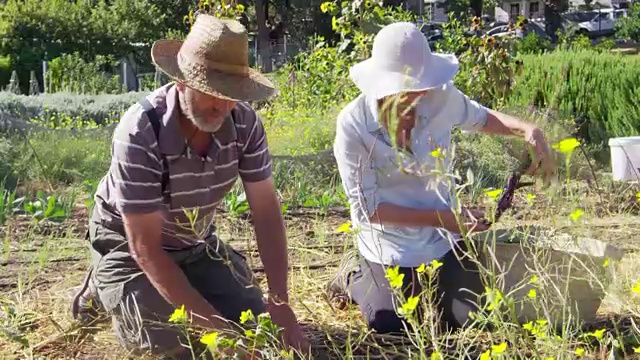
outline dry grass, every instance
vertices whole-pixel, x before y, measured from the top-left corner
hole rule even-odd
[[[71,320],[69,310],[72,288],[80,284],[88,259],[84,235],[86,214],[80,210],[73,220],[61,225],[36,227],[26,219],[12,219],[0,232],[3,249],[0,270],[0,289],[4,308],[0,312],[0,321],[4,322],[5,336],[0,336],[0,358],[95,359],[114,359],[127,358],[128,354],[120,348],[111,332],[108,322],[98,324],[95,333],[82,336]],[[347,212],[336,210],[325,216],[308,209],[286,216],[292,269],[290,286],[294,307],[312,342],[315,358],[415,358],[415,351],[406,339],[370,334],[365,328],[356,305],[340,310],[325,297],[324,290],[346,248],[352,246],[352,235],[337,233],[338,227],[349,219]],[[626,255],[616,266],[616,274],[600,309],[598,322],[588,326],[584,331],[606,328],[627,346],[624,352],[632,359],[633,348],[640,344],[639,320],[636,316],[640,313],[640,294],[634,296],[628,289],[640,278],[640,219],[636,208],[620,208],[619,204],[613,204],[611,195],[602,201],[583,186],[578,186],[571,195],[564,194],[563,206],[552,205],[548,210],[541,200],[532,206],[525,206],[524,194],[518,194],[516,211],[507,215],[499,226],[504,227],[526,224],[541,224],[559,229],[567,233],[603,240],[624,250]],[[251,228],[247,220],[220,214],[218,222],[221,237],[246,254],[264,283],[264,279]],[[438,344],[449,344],[440,352],[455,358],[476,358],[492,345],[511,338],[501,333],[470,333],[439,339]],[[513,357],[535,357],[536,349],[548,353],[551,342],[537,345],[529,341],[508,346],[516,348]],[[573,358],[575,346],[580,338],[566,336],[553,358]],[[585,353],[584,358],[607,358],[606,346],[597,345]],[[570,220],[568,214],[579,205],[586,212],[578,225]],[[634,190],[626,190],[630,197]],[[544,199],[541,192],[536,199]],[[24,347],[18,339],[25,339]],[[583,200],[576,200],[578,194]],[[14,339],[7,337],[10,332]]]

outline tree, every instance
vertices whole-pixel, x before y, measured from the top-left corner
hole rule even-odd
[[[266,25],[269,1],[265,0],[256,0],[255,3],[256,17],[258,37],[258,49],[261,59],[262,71],[271,73],[272,69],[271,48],[269,40],[269,30]]]
[[[544,13],[545,21],[545,31],[554,43],[557,39],[557,31],[562,28],[562,21],[561,12],[566,10],[568,6],[568,0],[546,0],[545,3]]]
[[[623,17],[617,20],[616,25],[616,35],[626,39],[635,41],[636,42],[640,42],[640,2],[635,1],[629,10],[628,17]]]
[[[9,0],[0,5],[0,37],[3,41],[0,48],[0,57],[8,57],[13,70],[17,71],[24,93],[28,90],[29,73],[33,70],[37,71],[38,78],[42,78],[41,61],[51,60],[65,54],[78,53],[86,62],[91,62],[98,56],[112,56],[118,58],[133,54],[143,63],[149,62],[149,46],[136,46],[137,43],[150,45],[152,41],[163,36],[165,32],[163,26],[166,14],[154,5],[154,0],[99,0],[91,1],[79,0],[75,1],[63,0]]]

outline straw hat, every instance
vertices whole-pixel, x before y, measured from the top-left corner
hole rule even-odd
[[[276,90],[271,81],[258,71],[251,68],[248,63],[248,37],[245,27],[237,21],[220,19],[206,14],[200,14],[197,18],[185,40],[159,40],[154,43],[151,50],[152,60],[157,67],[173,79],[187,86],[216,97],[238,101],[256,101],[263,100],[275,94]]]
[[[371,58],[357,64],[350,69],[350,77],[362,93],[375,99],[408,91],[422,91],[441,87],[454,78],[459,68],[459,62],[455,55],[432,53],[427,40],[415,24],[408,22],[396,22],[383,27],[375,36]]]

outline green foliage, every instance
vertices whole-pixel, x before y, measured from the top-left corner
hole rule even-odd
[[[369,57],[375,34],[384,26],[393,22],[405,21],[416,22],[415,14],[400,7],[383,6],[383,1],[377,0],[364,0],[344,1],[335,0],[326,2],[321,5],[321,11],[332,15],[332,29],[340,35],[341,41],[338,48],[340,52],[350,48],[350,56],[355,60],[360,60]]]
[[[244,5],[240,4],[234,4],[230,1],[218,0],[198,0],[198,8],[197,10],[199,13],[210,14],[222,19],[239,19],[245,11]],[[184,20],[191,26],[195,20],[195,14],[193,10],[191,10],[188,15],[186,15]]]
[[[38,222],[45,220],[60,222],[65,220],[71,217],[73,207],[75,200],[75,194],[73,194],[68,198],[55,195],[45,195],[43,191],[38,191],[35,197],[22,197],[14,201],[14,204],[17,208],[13,211],[17,213],[22,212],[31,217],[34,221]]]
[[[11,75],[11,58],[8,56],[0,56],[0,90],[2,90],[1,87],[5,84],[9,83],[9,82]]]
[[[504,99],[508,98],[512,89],[512,80],[519,67],[513,55],[516,36],[492,37],[465,36],[467,26],[450,15],[449,22],[443,25],[443,34],[444,40],[436,45],[436,51],[456,54],[460,62],[460,68],[455,80],[456,86],[464,93],[486,106],[493,107],[499,107]],[[472,20],[473,29],[476,30],[482,27],[482,22],[478,17]]]
[[[516,88],[508,103],[513,106],[526,106],[533,105],[540,109],[549,108],[557,112],[560,118],[576,119],[579,128],[577,135],[593,145],[604,145],[609,137],[630,136],[640,132],[640,108],[638,102],[640,91],[640,58],[592,50],[557,50],[552,53],[541,55],[527,55],[522,57],[526,71],[516,79]]]
[[[4,225],[4,224],[8,217],[12,215],[14,211],[16,200],[16,191],[8,189],[4,186],[4,183],[0,183],[0,226]]]
[[[296,108],[307,109],[320,107],[328,108],[339,103],[345,99],[353,98],[357,94],[357,90],[348,76],[350,66],[354,63],[350,58],[341,54],[337,48],[331,47],[321,38],[317,38],[315,47],[311,51],[298,54],[293,61],[283,67],[279,71],[281,75],[278,79],[279,96],[278,103],[287,108]]]
[[[49,92],[64,92],[84,94],[98,94],[102,93],[113,94],[123,93],[123,88],[119,75],[109,76],[103,69],[110,70],[117,69],[118,63],[116,59],[112,56],[97,55],[96,58],[89,62],[85,61],[77,51],[72,54],[66,54],[54,59],[49,62],[49,71],[46,76],[51,77],[51,88],[47,88]]]
[[[616,35],[622,38],[630,40],[637,42],[640,42],[640,2],[634,2],[630,8],[629,11],[628,17],[624,17],[617,20],[616,25]]]
[[[33,132],[29,134],[27,139],[17,137],[10,139],[16,155],[10,159],[2,159],[2,163],[11,169],[11,173],[18,179],[27,179],[31,181],[38,181],[44,184],[61,185],[79,184],[86,180],[98,180],[105,174],[109,165],[111,131],[105,130],[91,130],[83,132],[75,133],[67,131],[57,131]]]
[[[79,0],[74,1],[62,0],[9,0],[0,6],[0,36],[3,40],[0,50],[0,56],[9,56],[14,70],[18,70],[23,93],[27,93],[29,76],[29,71],[36,70],[41,78],[41,61],[53,59],[64,54],[80,53],[86,61],[92,61],[99,55],[109,55],[119,58],[132,53],[147,63],[149,56],[148,48],[135,46],[136,43],[149,44],[167,31],[163,28],[165,13],[150,0],[95,0],[91,1]]]
[[[517,53],[522,54],[539,54],[548,52],[552,50],[552,47],[550,41],[542,38],[535,33],[534,32],[530,32],[520,41],[516,43],[516,49]]]

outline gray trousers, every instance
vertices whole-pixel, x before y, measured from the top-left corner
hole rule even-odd
[[[89,228],[93,269],[92,278],[102,305],[111,316],[114,331],[121,345],[136,354],[147,353],[173,358],[190,358],[190,350],[180,344],[187,344],[183,331],[167,321],[176,308],[162,297],[131,257],[123,229],[108,228],[95,220],[91,220]],[[211,236],[206,243],[184,250],[168,252],[170,256],[180,267],[193,287],[226,318],[237,323],[242,312],[250,308],[256,316],[266,311],[261,290],[256,284],[243,256],[221,241],[215,236]],[[192,344],[198,345],[197,339]]]
[[[441,259],[442,265],[438,270],[435,286],[435,293],[440,320],[441,330],[448,331],[454,331],[470,323],[470,312],[478,310],[482,305],[482,299],[475,295],[484,293],[484,287],[477,267],[462,250],[468,251],[467,246],[463,242],[459,242],[460,248],[455,248],[451,250]],[[358,268],[347,275],[348,280],[347,291],[353,301],[359,305],[362,314],[368,327],[379,333],[403,334],[405,327],[410,328],[409,324],[397,314],[397,309],[399,302],[389,285],[389,281],[385,276],[386,266],[370,262],[360,256]],[[422,285],[418,280],[417,268],[399,267],[399,273],[404,274],[403,287],[402,291],[405,299],[411,296],[417,296],[423,293]],[[417,310],[418,318],[424,318],[424,311],[420,306]]]

